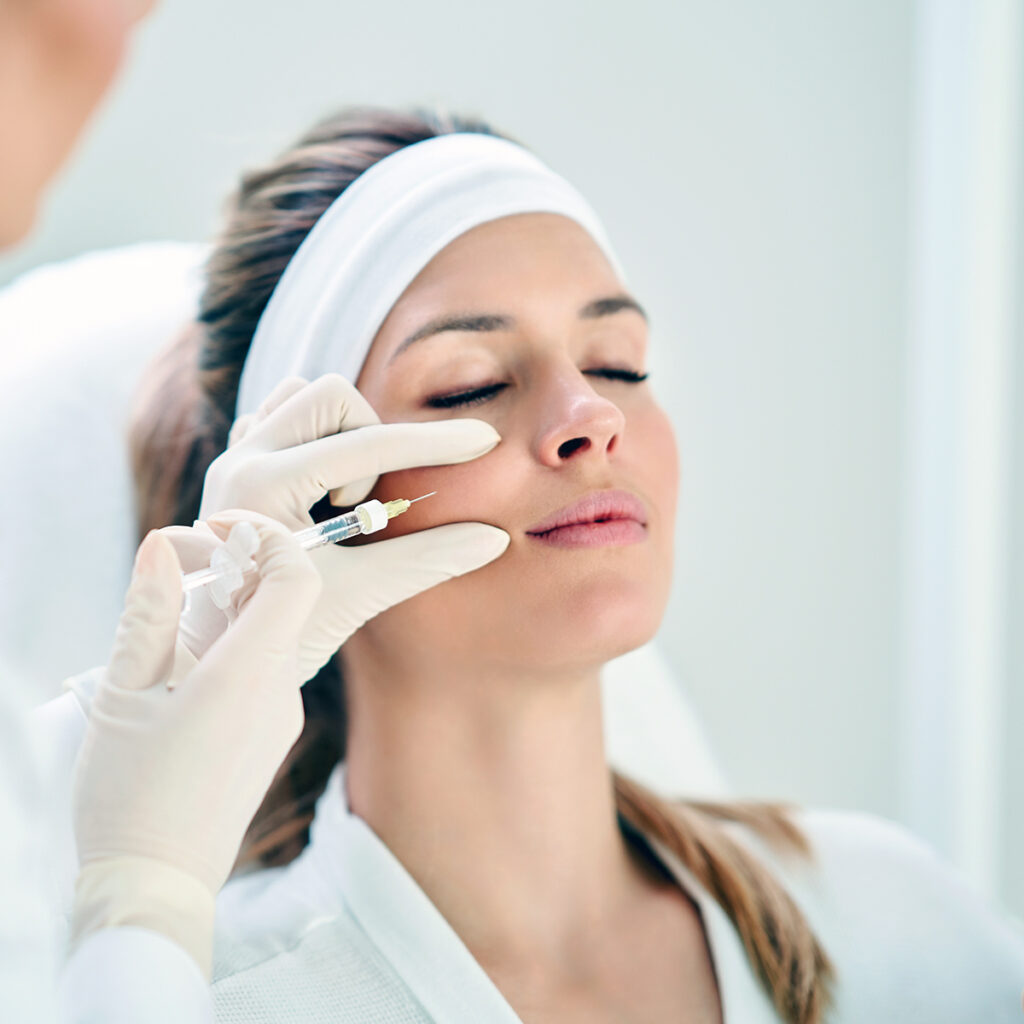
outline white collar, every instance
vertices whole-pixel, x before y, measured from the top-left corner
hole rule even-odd
[[[325,899],[336,898],[351,913],[438,1024],[463,1024],[467,1021],[485,1021],[489,1024],[523,1024],[512,1007],[425,893],[371,828],[348,808],[343,764],[337,765],[317,803],[308,846],[301,857],[307,869],[315,872],[325,883]],[[778,1024],[779,1018],[750,966],[742,943],[726,913],[675,855],[654,838],[643,837],[700,909],[719,986],[724,1024]]]

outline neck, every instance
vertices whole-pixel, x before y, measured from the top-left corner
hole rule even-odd
[[[486,676],[419,667],[414,677],[366,658],[346,655],[346,681],[350,714],[346,767],[347,790],[352,811],[363,819],[398,858],[481,963],[508,960],[567,962],[586,947],[588,937],[609,933],[634,898],[643,873],[618,829],[611,777],[604,753],[598,669],[540,678],[494,672]]]

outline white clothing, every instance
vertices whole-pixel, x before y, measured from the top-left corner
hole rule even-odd
[[[205,1024],[213,1019],[209,988],[198,967],[183,949],[166,937],[142,928],[109,928],[84,940],[58,977],[61,954],[57,912],[70,878],[64,873],[59,882],[49,873],[54,864],[67,864],[70,826],[63,821],[70,766],[84,733],[85,717],[73,694],[67,694],[63,706],[78,713],[55,718],[59,731],[30,726],[29,709],[11,675],[0,674],[0,1020],[16,1024]]]
[[[105,929],[86,938],[64,967],[59,986],[59,1024],[210,1024],[214,1021],[209,987],[195,961],[171,939],[148,929],[125,926]],[[24,1021],[34,1024],[37,1018],[25,1017]]]
[[[317,804],[310,845],[290,864],[230,880],[219,897],[212,986],[217,1021],[240,1024],[333,1021],[349,1024],[518,1024],[518,1016],[422,890],[370,828],[346,807],[343,766],[337,767]],[[816,849],[820,870],[802,861],[782,862],[743,826],[727,825],[729,832],[763,858],[801,908],[838,969],[837,1005],[829,1024],[963,1024],[1019,1022],[1024,981],[1024,933],[975,894],[958,875],[906,829],[870,814],[804,809],[794,815]],[[776,1024],[778,1018],[748,962],[743,946],[726,914],[683,865],[656,841],[651,842],[659,856],[700,908],[718,980],[725,1024]]]
[[[29,737],[24,689],[6,671],[0,677],[0,1019],[51,1021],[57,1019],[54,992],[57,965],[55,933],[51,925],[47,880],[40,861],[46,819],[43,780],[43,761]]]

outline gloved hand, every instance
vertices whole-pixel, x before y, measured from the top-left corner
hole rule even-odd
[[[180,564],[171,543],[158,532],[150,534],[140,547],[108,668],[96,691],[83,744],[76,761],[72,806],[80,869],[76,887],[71,944],[107,925],[138,924],[165,933],[186,947],[209,978],[215,896],[230,873],[246,831],[283,760],[302,731],[304,716],[297,667],[297,639],[320,593],[321,581],[309,558],[280,525],[247,512],[259,544],[254,557],[260,575],[231,624],[198,662],[177,640],[181,602]],[[226,538],[228,523],[213,519],[209,529]]]
[[[308,510],[328,492],[332,503],[342,508],[365,499],[380,473],[407,468],[464,462],[489,452],[501,438],[485,421],[464,418],[420,423],[383,424],[354,386],[337,374],[328,374],[309,384],[300,378],[283,380],[256,413],[238,418],[231,431],[228,449],[211,464],[205,481],[200,514],[201,520],[224,508],[247,509],[267,515],[294,531],[313,525]],[[450,524],[356,547],[328,545],[309,552],[324,581],[323,592],[298,642],[302,680],[310,679],[363,623],[381,611],[443,581],[483,566],[504,552],[510,540],[506,531],[481,523]],[[201,651],[225,624],[207,595],[198,590],[182,624],[183,639],[193,651]]]

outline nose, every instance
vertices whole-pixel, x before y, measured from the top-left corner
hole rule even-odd
[[[606,457],[614,451],[620,440],[625,426],[625,416],[616,404],[596,392],[583,374],[573,367],[567,373],[557,375],[539,394],[541,410],[537,420],[540,425],[536,435],[536,457],[545,465],[556,468],[566,464],[570,459]]]

